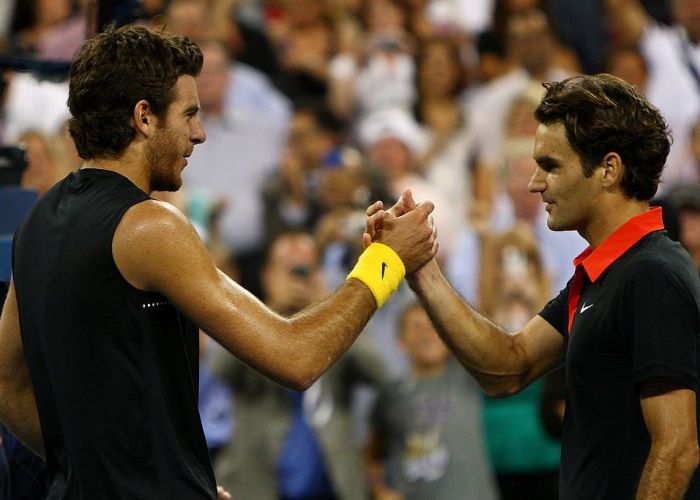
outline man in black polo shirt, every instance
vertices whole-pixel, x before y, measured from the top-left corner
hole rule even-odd
[[[534,157],[538,165],[528,185],[532,193],[539,193],[546,205],[550,230],[576,230],[591,244],[575,261],[575,273],[565,289],[519,332],[507,332],[473,310],[453,290],[433,260],[408,279],[445,341],[490,396],[506,396],[520,391],[532,381],[565,363],[569,390],[562,439],[560,498],[575,500],[598,499],[700,499],[700,480],[696,471],[698,463],[697,400],[699,352],[697,338],[700,327],[700,281],[688,253],[666,236],[659,209],[650,209],[649,202],[656,191],[669,147],[668,130],[661,116],[633,86],[608,75],[578,77],[549,84],[535,115],[540,122],[535,138]],[[385,212],[378,203],[368,209],[367,243],[390,219],[412,209],[412,200],[407,199]]]

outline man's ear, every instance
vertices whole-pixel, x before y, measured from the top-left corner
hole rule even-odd
[[[156,119],[152,112],[148,101],[142,99],[138,101],[134,107],[132,118],[134,124],[134,128],[137,133],[139,133],[147,138],[152,134],[156,123]]]
[[[602,182],[604,187],[612,187],[619,184],[621,182],[624,171],[624,166],[621,158],[618,153],[610,152],[605,155],[602,161],[602,165],[603,169],[602,174]]]

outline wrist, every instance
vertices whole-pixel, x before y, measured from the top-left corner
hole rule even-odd
[[[422,289],[426,288],[429,282],[435,278],[439,273],[439,267],[435,258],[433,258],[420,268],[407,276],[407,281],[411,289],[417,292]]]
[[[392,248],[384,244],[375,242],[365,249],[359,258],[353,270],[348,275],[347,279],[356,279],[364,283],[371,291],[379,308],[398,287],[405,275],[405,267],[400,257]]]

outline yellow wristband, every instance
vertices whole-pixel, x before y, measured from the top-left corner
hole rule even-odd
[[[356,265],[346,279],[354,278],[363,282],[372,292],[379,308],[398,287],[405,274],[405,267],[401,259],[393,249],[381,243],[372,243],[360,256]]]

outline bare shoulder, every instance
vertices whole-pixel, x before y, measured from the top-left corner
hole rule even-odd
[[[171,205],[157,200],[149,200],[133,206],[125,213],[115,232],[112,243],[112,252],[115,263],[125,279],[137,288],[150,291],[159,291],[159,283],[164,275],[177,271],[177,267],[191,259],[195,264],[198,258],[208,260],[204,246],[196,232],[184,214]]]
[[[127,210],[120,223],[115,234],[115,239],[120,238],[138,237],[163,231],[167,232],[181,230],[189,230],[191,226],[185,215],[172,205],[161,201],[151,199],[134,205]]]

